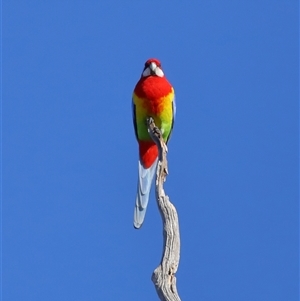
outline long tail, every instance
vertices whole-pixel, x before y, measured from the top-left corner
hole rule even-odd
[[[152,165],[148,168],[144,168],[140,161],[139,162],[139,173],[137,189],[137,194],[135,206],[134,211],[134,226],[137,230],[141,227],[144,220],[148,203],[151,187],[154,175],[155,175],[158,159],[156,159]]]

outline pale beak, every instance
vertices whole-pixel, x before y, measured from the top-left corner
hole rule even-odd
[[[153,62],[151,62],[149,67],[152,72],[150,72],[155,74],[155,69],[156,71],[157,65]]]

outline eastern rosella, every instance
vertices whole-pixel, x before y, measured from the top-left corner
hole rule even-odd
[[[158,148],[149,135],[147,125],[147,118],[152,117],[157,127],[159,127],[162,133],[164,141],[168,142],[173,127],[176,108],[174,90],[172,86],[166,78],[161,68],[161,63],[156,59],[149,59],[146,62],[140,79],[136,85],[133,94],[132,104],[133,118],[135,133],[139,146],[139,158],[137,195],[134,213],[134,227],[138,229],[143,223],[149,198],[150,190],[157,166],[158,158]]]

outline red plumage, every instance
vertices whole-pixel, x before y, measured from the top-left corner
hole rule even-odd
[[[158,59],[149,59],[145,64],[141,77],[134,90],[132,107],[133,111],[133,118],[136,137],[139,145],[139,173],[137,189],[137,193],[134,212],[134,227],[138,229],[142,226],[145,216],[150,193],[153,180],[157,166],[158,148],[149,135],[146,121],[149,117],[153,118],[158,128],[162,131],[163,138],[167,144],[173,125],[175,109],[174,96],[174,91],[171,85],[165,77]]]
[[[153,76],[148,76],[144,77],[143,74],[140,79],[136,85],[134,90],[134,94],[141,100],[139,105],[143,107],[148,114],[148,116],[160,116],[164,109],[164,103],[162,100],[162,98],[168,95],[172,92],[172,86],[165,77]],[[158,151],[157,147],[150,137],[149,137],[147,141],[139,139],[139,144],[140,160],[145,168],[151,167],[158,155]],[[161,63],[156,59],[150,59],[146,61],[145,66],[146,66],[153,62],[159,67],[161,67]],[[145,115],[145,121],[147,116]]]
[[[145,168],[150,168],[158,156],[158,149],[156,145],[153,141],[139,141],[139,148],[140,160]]]
[[[160,98],[167,95],[172,91],[172,87],[165,77],[162,78],[158,77],[150,76],[152,77],[142,77],[137,84],[134,90],[134,93],[140,98],[147,99],[149,103],[150,102],[159,102]]]

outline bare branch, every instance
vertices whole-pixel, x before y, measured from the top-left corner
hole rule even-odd
[[[161,131],[156,126],[152,118],[148,118],[147,122],[148,126],[148,131],[151,137],[158,147],[159,151],[159,158],[156,177],[156,195],[158,207],[163,221],[163,237],[164,241],[163,250],[163,255],[159,266],[154,271],[152,275],[152,279],[159,297],[161,301],[180,301],[180,298],[177,292],[175,275],[178,268],[180,256],[180,241],[178,217],[176,209],[170,201],[168,196],[164,193],[163,184],[168,173],[167,158],[167,147],[163,139]]]

